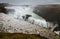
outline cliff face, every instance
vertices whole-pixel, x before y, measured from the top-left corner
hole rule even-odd
[[[0,3],[0,13],[4,13],[7,14],[7,9],[5,7],[9,5],[8,3]]]
[[[60,5],[55,5],[51,4],[53,5],[39,5],[34,8],[34,12],[40,16],[44,18],[48,21],[56,22],[60,23]]]
[[[46,19],[47,22],[53,22],[55,25],[57,23],[58,24],[57,27],[54,28],[53,31],[60,31],[60,5],[58,5],[54,4],[56,5],[52,4],[50,5],[39,5],[35,7],[33,12],[37,14],[45,19]]]

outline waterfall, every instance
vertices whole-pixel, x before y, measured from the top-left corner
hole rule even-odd
[[[43,18],[37,15],[37,14],[33,13],[33,7],[30,6],[27,7],[27,6],[10,6],[10,7],[6,7],[7,9],[14,9],[14,12],[8,12],[9,14],[7,14],[16,19],[21,19],[22,20],[23,19],[22,16],[25,16],[26,14],[32,15],[32,16],[34,18],[33,20],[35,20],[35,24],[36,24],[36,21],[38,23],[39,26],[39,23],[40,23],[44,25],[44,24],[47,25],[46,21]],[[41,21],[45,21],[45,22],[42,22],[43,23],[39,22],[41,20]],[[31,21],[33,22],[32,20]],[[45,27],[45,26],[42,26]],[[36,20],[37,19],[37,20]],[[39,20],[39,21],[38,20]],[[47,26],[46,27],[47,27]]]

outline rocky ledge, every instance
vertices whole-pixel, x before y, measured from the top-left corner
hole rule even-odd
[[[59,35],[56,34],[48,29],[41,26],[32,24],[25,21],[21,20],[14,19],[14,18],[2,13],[0,13],[0,32],[4,32],[13,33],[19,33],[32,34],[39,34],[41,36],[45,37],[49,39],[59,39],[60,38]]]

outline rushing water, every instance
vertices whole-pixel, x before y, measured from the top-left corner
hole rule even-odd
[[[8,9],[14,9],[13,11],[9,11],[8,13],[9,13],[8,15],[10,15],[11,17],[18,18],[19,19],[22,16],[27,14],[32,15],[33,18],[30,18],[29,21],[33,23],[34,22],[35,24],[38,24],[38,25],[43,25],[44,27],[47,27],[47,24],[46,21],[44,19],[33,12],[33,7],[32,6],[9,6],[9,7],[4,7]],[[34,18],[34,19],[33,19]]]
[[[8,6],[8,7],[6,7],[7,9],[14,9],[15,11],[11,13],[11,12],[8,12],[9,14],[13,14],[14,15],[14,17],[18,17],[18,16],[21,16],[26,14],[29,14],[32,15],[34,18],[41,19],[41,17],[34,13],[33,13],[33,7],[32,6],[11,6],[10,7]],[[14,13],[14,14],[13,13]]]
[[[31,6],[7,6],[9,7],[5,7],[8,11],[9,18],[10,17],[12,17],[17,19],[17,17],[19,21],[21,18],[19,17],[25,16],[27,14],[32,15],[32,17],[29,17],[28,22],[33,23],[31,24],[36,24],[47,28],[50,27],[54,26],[58,26],[59,25],[55,25],[52,23],[45,22],[47,21],[44,19],[40,16],[39,16],[33,12],[33,7]],[[20,19],[19,20],[19,18],[20,18]],[[1,25],[1,24],[0,23],[0,25]],[[11,31],[10,30],[10,32],[11,32]],[[57,32],[56,31],[56,33],[57,33]],[[59,32],[58,33],[59,35]]]

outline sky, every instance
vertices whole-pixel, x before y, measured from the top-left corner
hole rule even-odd
[[[32,5],[43,4],[60,4],[60,0],[0,0],[0,3],[8,3],[16,5]]]

